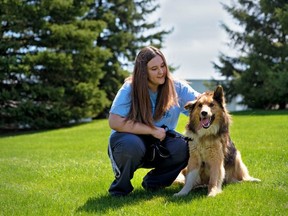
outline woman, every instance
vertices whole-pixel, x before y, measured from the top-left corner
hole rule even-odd
[[[194,90],[186,83],[174,80],[169,70],[164,56],[160,50],[154,47],[150,46],[142,49],[136,57],[134,69],[132,77],[128,78],[117,94],[114,100],[110,111],[109,120],[109,124],[112,130],[109,146],[109,155],[115,175],[115,179],[110,186],[109,193],[113,196],[124,196],[130,193],[133,189],[131,182],[135,171],[139,168],[153,168],[143,179],[142,186],[147,190],[156,190],[171,185],[181,170],[187,165],[188,157],[188,148],[185,140],[178,136],[166,136],[166,131],[163,125],[173,131],[176,127],[180,113],[189,114],[183,107],[187,102],[195,99],[199,93]]]

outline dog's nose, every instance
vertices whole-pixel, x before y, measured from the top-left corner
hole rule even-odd
[[[205,117],[205,115],[206,117],[208,113],[206,111],[202,111],[201,114],[201,115]]]

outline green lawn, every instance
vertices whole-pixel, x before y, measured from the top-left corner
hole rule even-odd
[[[148,170],[143,168],[136,172],[133,179],[134,191],[129,197],[119,198],[109,197],[107,190],[113,178],[113,174],[107,154],[107,144],[110,131],[107,120],[97,120],[90,123],[63,129],[54,130],[31,133],[20,133],[0,136],[0,215],[106,215],[143,215],[147,216],[158,215],[271,215],[287,215],[288,209],[288,111],[282,112],[249,111],[233,114],[233,123],[231,129],[231,135],[237,147],[241,151],[243,160],[248,167],[251,175],[261,179],[261,183],[251,183],[231,184],[223,187],[223,193],[213,198],[206,197],[207,189],[198,189],[191,192],[188,196],[181,198],[171,197],[182,188],[178,185],[174,185],[162,191],[151,193],[144,191],[141,186],[142,179]],[[188,117],[181,116],[177,131],[183,132]]]

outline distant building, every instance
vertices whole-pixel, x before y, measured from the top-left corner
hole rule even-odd
[[[209,89],[208,86],[211,85],[211,80],[198,80],[190,79],[186,81],[197,91],[201,93],[206,91],[208,90],[212,90],[214,89]],[[237,111],[246,110],[248,106],[244,105],[238,103],[242,101],[242,96],[240,95],[236,96],[238,97],[233,98],[233,100],[229,103],[227,103],[227,109],[230,111]]]

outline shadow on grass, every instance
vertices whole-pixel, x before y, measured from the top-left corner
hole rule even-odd
[[[108,194],[107,195],[103,195],[99,197],[90,197],[83,206],[81,206],[75,211],[80,212],[86,212],[91,213],[104,214],[109,211],[118,209],[124,206],[130,206],[139,204],[151,199],[161,197],[165,198],[167,201],[172,202],[183,203],[190,202],[194,199],[200,199],[207,196],[207,188],[200,188],[192,190],[187,196],[179,197],[174,197],[173,194],[178,192],[181,188],[167,188],[161,191],[153,192],[148,192],[144,190],[134,190],[130,195],[123,197],[113,197]]]

